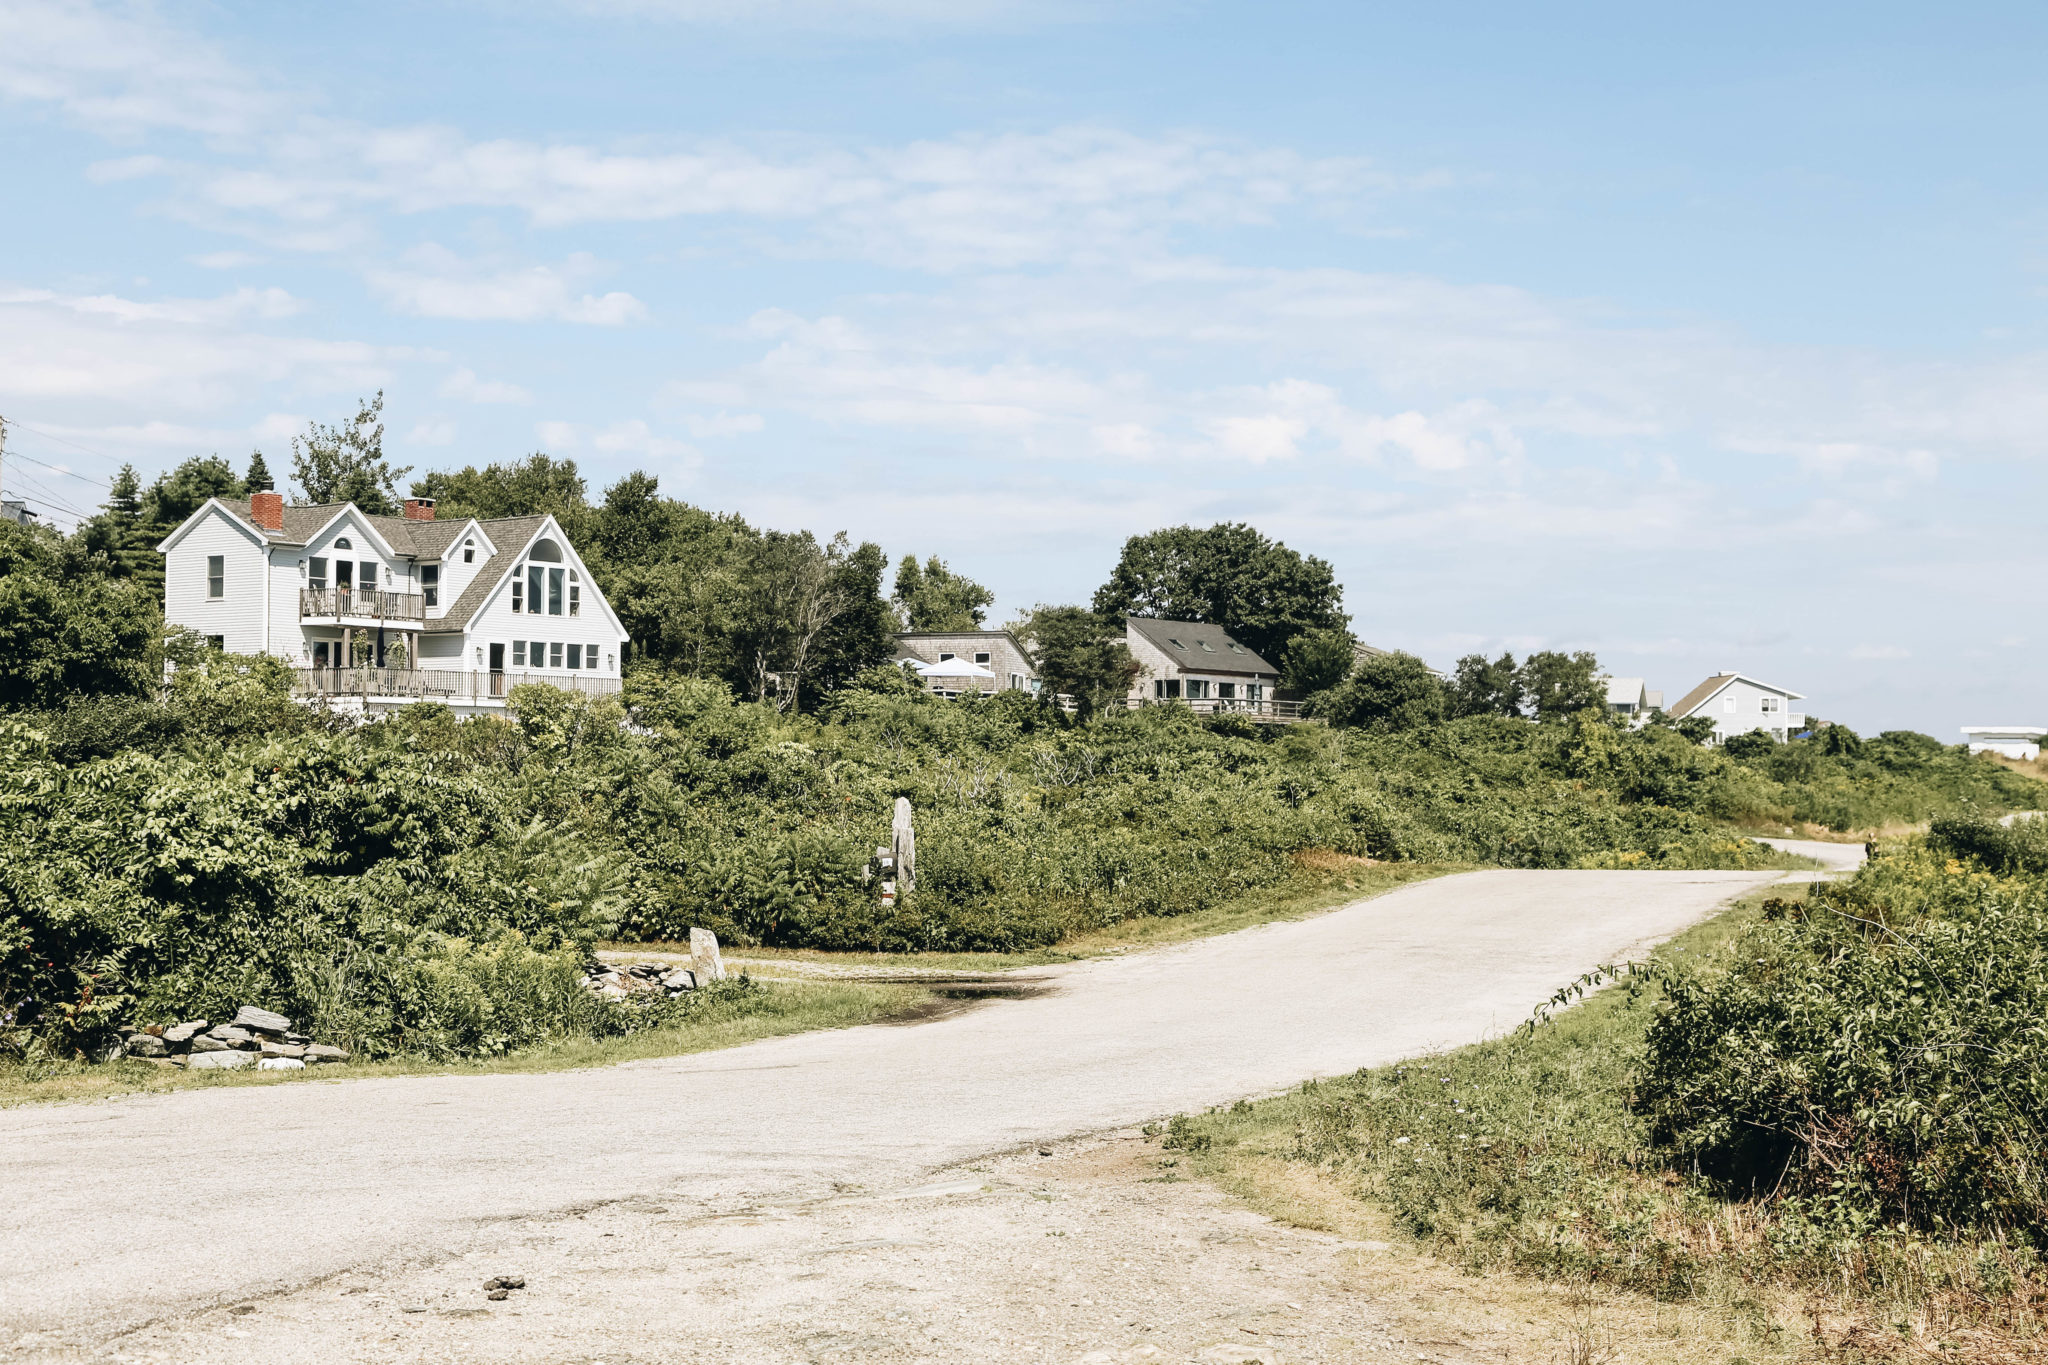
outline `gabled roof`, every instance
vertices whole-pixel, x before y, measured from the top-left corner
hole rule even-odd
[[[520,555],[550,518],[544,514],[525,517],[501,518],[478,524],[486,529],[487,539],[478,549],[491,551],[476,567],[475,575],[457,599],[449,605],[440,618],[427,622],[426,633],[462,632],[509,572]]]
[[[1609,677],[1604,680],[1606,691],[1606,700],[1609,705],[1638,705],[1645,700],[1645,680],[1641,677]]]
[[[900,647],[905,641],[942,640],[1007,640],[1031,669],[1036,670],[1035,658],[1030,649],[1014,633],[1007,629],[961,631],[911,631],[897,632],[894,637]]]
[[[397,555],[427,562],[439,560],[473,522],[471,518],[430,521],[364,513],[351,502],[283,506],[281,532],[271,532],[255,523],[248,498],[217,498],[209,500],[271,545],[302,546],[312,543],[331,523],[351,511]],[[168,545],[178,538],[175,532],[164,544]]]
[[[1803,699],[1805,695],[1762,682],[1754,677],[1731,672],[1711,676],[1689,692],[1668,710],[1672,719],[1681,719],[1693,713],[1735,681],[1744,681],[1762,690],[1780,695],[1789,699]]]
[[[1279,670],[1233,638],[1218,625],[1127,616],[1126,630],[1144,639],[1170,658],[1182,669],[1195,671],[1277,674]]]

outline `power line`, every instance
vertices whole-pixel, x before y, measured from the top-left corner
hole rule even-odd
[[[69,440],[27,425],[16,420],[8,419],[8,424],[19,429],[29,431],[48,439],[117,465],[129,463]]]
[[[112,489],[112,485],[105,481],[60,466],[56,466],[16,451],[16,457],[50,470],[63,476],[94,484],[101,488]]]

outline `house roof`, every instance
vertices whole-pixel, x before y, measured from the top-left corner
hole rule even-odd
[[[1012,631],[1005,629],[990,630],[897,632],[894,637],[901,648],[906,642],[956,640],[1007,640],[1029,667],[1035,670],[1036,666],[1035,659],[1031,651]]]
[[[1126,617],[1126,628],[1164,653],[1185,671],[1277,674],[1279,670],[1215,625],[1137,617]]]
[[[1640,677],[1610,677],[1605,679],[1606,691],[1606,700],[1609,705],[1635,705],[1645,701],[1645,680]]]
[[[474,577],[455,601],[451,603],[439,619],[427,622],[426,633],[458,633],[463,631],[492,592],[496,590],[527,545],[549,519],[545,514],[523,517],[501,518],[478,524],[487,528],[487,541],[478,548],[492,550],[478,566]]]
[[[1689,692],[1668,710],[1673,719],[1681,719],[1693,713],[1734,681],[1741,680],[1766,691],[1776,693],[1789,699],[1803,699],[1805,695],[1765,683],[1753,677],[1733,672],[1725,672],[1709,677]]]
[[[469,525],[470,518],[428,521],[395,516],[369,514],[356,509],[357,515],[384,539],[395,553],[426,561],[438,561]],[[245,498],[216,498],[222,507],[273,544],[306,546],[335,519],[354,505],[349,503],[287,505],[282,508],[282,531],[270,534],[253,520],[250,501]],[[498,521],[528,521],[532,518],[511,518]]]

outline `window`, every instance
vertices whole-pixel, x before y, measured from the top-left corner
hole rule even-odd
[[[605,655],[605,668],[608,673],[615,667],[613,654],[608,651]]]
[[[1731,714],[1737,710],[1737,699],[1731,695],[1724,699],[1724,711]]]
[[[336,560],[334,565],[336,578],[335,586],[338,591],[347,592],[353,587],[354,562],[346,560]]]
[[[224,651],[225,645],[224,635],[209,635],[205,637],[208,646],[216,651]]]
[[[482,646],[477,646],[474,653],[475,662],[479,667],[483,665],[484,661],[484,650]],[[493,650],[502,651],[502,645],[492,645]]]
[[[953,661],[956,657],[954,653],[942,651],[939,656],[939,662]]]
[[[512,582],[512,610],[515,614],[523,612],[524,590],[524,578],[520,575],[514,575]]]
[[[358,586],[362,591],[371,592],[376,590],[378,583],[378,564],[373,561],[363,561],[359,563]]]
[[[528,654],[529,667],[538,668],[545,666],[546,646],[544,642],[534,641],[529,643]]]
[[[571,570],[569,574],[568,603],[568,613],[571,617],[580,615],[580,583],[577,571]]]
[[[327,641],[315,641],[313,647],[312,661],[315,668],[324,668],[329,666],[331,651],[331,644]]]
[[[577,643],[572,643],[567,646],[567,658],[566,667],[572,670],[580,670],[582,666],[582,646]]]
[[[474,563],[475,555],[475,543],[473,539],[465,541],[463,548],[463,563]]]
[[[420,579],[424,607],[434,607],[438,605],[438,591],[440,571],[440,565],[425,565],[420,568]]]
[[[973,653],[973,663],[980,665],[986,665],[990,663],[992,656],[990,652],[983,651]]]
[[[549,666],[553,668],[561,668],[563,664],[563,644],[555,641],[549,648]]]
[[[526,663],[527,646],[525,641],[513,641],[513,666],[524,667]]]
[[[547,600],[547,614],[554,616],[563,615],[563,606],[564,570],[557,568],[547,570],[548,595]]]
[[[1262,700],[1264,688],[1263,684],[1254,683],[1245,685],[1245,699],[1256,702]]]
[[[309,588],[315,592],[326,592],[328,585],[328,560],[323,557],[315,557],[308,560]]]
[[[1217,692],[1219,699],[1235,699],[1237,684],[1227,682],[1218,683]]]
[[[530,614],[540,614],[542,610],[542,598],[545,569],[536,565],[530,565],[527,574],[527,609]]]
[[[207,557],[207,595],[209,599],[224,599],[224,555],[212,555]]]
[[[334,543],[334,548],[340,550],[348,550],[353,548],[351,540],[346,537],[340,537]]]
[[[1241,654],[1245,652],[1235,641],[1228,642],[1228,647],[1231,652]]]
[[[1169,637],[1168,643],[1178,649],[1185,650],[1186,646],[1178,639]]]
[[[1207,640],[1199,642],[1202,649],[1206,652],[1216,652],[1211,644]]]
[[[561,563],[563,558],[560,548],[552,539],[544,539],[535,543],[528,556],[532,560],[548,563]]]
[[[1210,681],[1203,679],[1186,679],[1185,684],[1185,696],[1190,699],[1207,699],[1210,695]]]
[[[1778,697],[1760,697],[1760,711],[1767,713],[1777,712],[1780,708]]]
[[[1180,679],[1156,679],[1155,684],[1155,697],[1162,699],[1177,699],[1180,695],[1181,688]]]

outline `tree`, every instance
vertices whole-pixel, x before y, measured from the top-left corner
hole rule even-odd
[[[1604,709],[1606,692],[1599,679],[1599,667],[1594,654],[1584,651],[1568,654],[1555,651],[1544,651],[1528,655],[1518,675],[1524,693],[1540,721],[1558,720],[1588,709]]]
[[[275,483],[262,452],[258,449],[252,451],[248,468],[243,480],[246,494],[252,495],[257,492],[274,490]]]
[[[574,539],[588,510],[585,481],[573,459],[556,459],[543,452],[533,452],[519,461],[491,464],[480,470],[471,465],[457,471],[430,472],[410,485],[413,497],[436,499],[438,516],[473,516],[483,519],[553,514]]]
[[[141,517],[147,532],[160,538],[182,523],[211,498],[237,498],[243,495],[244,486],[227,461],[216,455],[188,458],[173,470],[159,476],[141,495]]]
[[[1114,621],[1128,615],[1216,624],[1269,661],[1284,662],[1294,638],[1312,629],[1344,629],[1349,619],[1342,609],[1342,592],[1327,561],[1299,554],[1243,523],[1221,523],[1205,529],[1181,526],[1129,538],[1108,582],[1096,592],[1092,606],[1098,615]]]
[[[914,556],[905,555],[896,570],[893,597],[910,632],[950,632],[982,630],[986,608],[994,602],[994,594],[974,581],[951,571],[941,559],[933,555],[922,568]]]
[[[822,547],[810,532],[769,532],[763,533],[746,548],[737,578],[732,627],[735,659],[746,687],[757,701],[770,701],[783,710],[795,709],[803,702],[807,685],[814,688],[829,627],[858,605],[854,579],[844,572],[851,554],[844,532]],[[874,586],[879,587],[879,567],[877,563]]]
[[[1283,684],[1303,697],[1313,695],[1339,684],[1350,674],[1358,660],[1356,643],[1347,630],[1320,628],[1305,632],[1292,641],[1283,665]]]
[[[1478,653],[1458,659],[1450,688],[1449,702],[1452,714],[1458,716],[1487,715],[1522,716],[1526,700],[1521,672],[1511,652],[1505,652],[1496,660],[1490,661]]]
[[[1105,709],[1121,709],[1140,668],[1123,640],[1119,623],[1078,606],[1040,606],[1012,629],[1031,650],[1045,689],[1054,695],[1073,698],[1078,715],[1084,720]]]
[[[866,670],[886,662],[894,652],[895,618],[881,591],[887,561],[880,547],[872,542],[864,542],[840,560],[836,589],[846,603],[845,609],[826,625],[815,647],[810,683],[813,700],[839,687]]]
[[[109,694],[143,695],[161,671],[155,653],[161,633],[161,612],[155,592],[135,581],[110,580],[76,563],[77,550],[58,541],[52,532],[0,523],[0,707],[61,706],[78,697]]]
[[[154,551],[154,541],[143,521],[140,482],[132,464],[121,467],[101,514],[81,524],[76,535],[80,544],[89,552],[102,557],[106,572],[114,577],[133,578],[160,588],[163,575],[162,558]]]
[[[339,427],[310,422],[305,436],[292,439],[293,477],[309,503],[353,502],[372,514],[395,514],[398,510],[396,482],[411,471],[411,467],[393,468],[384,458],[381,445],[383,394],[380,389],[372,399],[361,401],[357,414]]]
[[[1743,761],[1770,757],[1777,748],[1777,743],[1767,731],[1760,728],[1747,733],[1730,736],[1721,745],[1723,752],[1733,759]]]
[[[1442,722],[1447,712],[1447,689],[1420,658],[1407,653],[1395,652],[1366,657],[1351,676],[1317,699],[1315,712],[1333,724],[1384,732],[1413,730]]]

